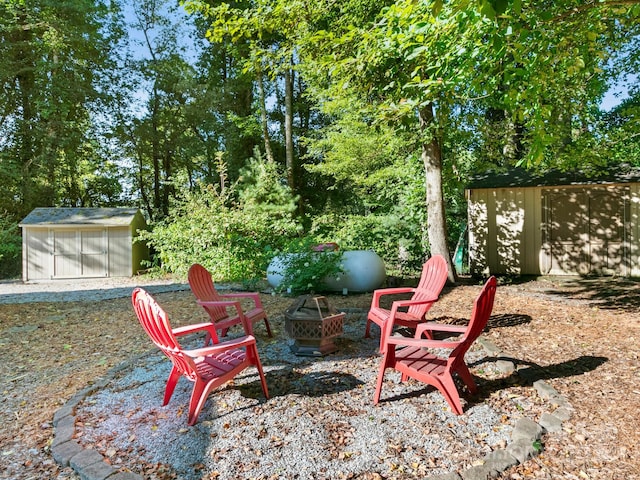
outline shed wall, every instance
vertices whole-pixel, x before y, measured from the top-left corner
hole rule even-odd
[[[146,256],[146,248],[143,244],[133,246],[134,230],[132,226],[97,228],[90,226],[75,227],[23,227],[23,281],[44,280],[68,278],[89,278],[133,276],[140,268],[140,263]]]
[[[629,241],[630,275],[633,277],[640,277],[640,183],[633,183],[629,185],[630,189],[630,195],[629,208],[630,212]]]
[[[109,268],[110,276],[130,276],[133,274],[132,261],[132,240],[131,229],[127,227],[125,228],[109,228]]]
[[[542,243],[540,196],[540,188],[500,189],[478,189],[468,191],[469,242],[470,248],[469,256],[471,272],[482,275],[495,274],[540,274],[540,257],[531,253],[540,251]]]
[[[145,261],[149,259],[149,250],[145,242],[137,241],[139,231],[145,230],[148,228],[145,220],[142,214],[139,211],[135,216],[131,225],[132,253],[132,262],[130,271],[133,276],[145,268],[142,264]]]
[[[475,274],[524,274],[528,275],[592,273],[640,276],[640,183],[622,185],[592,186],[542,187],[479,189],[468,190],[469,255],[470,271]],[[558,242],[552,242],[567,225],[584,225],[575,227],[586,229],[574,233],[574,238],[564,243],[564,258],[560,258]],[[609,198],[617,211],[608,211],[613,208],[598,199]],[[580,260],[564,261],[572,254]],[[550,217],[564,215],[562,222]],[[551,205],[554,201],[556,210],[553,214]],[[578,219],[582,215],[586,215],[587,219]]]

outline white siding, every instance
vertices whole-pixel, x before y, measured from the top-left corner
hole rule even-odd
[[[630,185],[630,217],[629,240],[630,277],[640,277],[640,184],[635,183]]]
[[[23,269],[23,281],[51,279],[52,274],[52,264],[51,247],[49,241],[49,232],[47,228],[28,228],[23,234],[23,264],[26,268]]]

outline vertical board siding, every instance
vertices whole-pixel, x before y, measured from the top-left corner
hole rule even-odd
[[[48,228],[29,228],[23,235],[23,254],[25,269],[23,269],[23,281],[51,279],[52,275],[52,257]]]
[[[53,249],[53,267],[52,278],[58,278],[77,277],[81,276],[80,249],[79,237],[75,230],[51,230]]]
[[[629,246],[630,276],[636,277],[640,277],[640,184],[635,183],[630,185],[630,209]]]
[[[123,228],[109,228],[109,241],[108,245],[109,253],[109,266],[110,276],[132,276],[132,240],[129,227]]]
[[[81,239],[80,263],[82,269],[81,276],[86,277],[104,277],[109,275],[108,266],[108,262],[107,229],[100,229],[98,230],[80,230],[79,232]]]
[[[506,188],[493,189],[489,188],[468,190],[469,258],[472,273],[484,275],[491,274],[556,274],[561,275],[592,274],[640,276],[640,188],[638,183],[627,185]]]
[[[469,256],[470,272],[473,274],[486,276],[489,272],[488,268],[487,253],[487,242],[489,235],[488,231],[487,190],[469,190],[468,203],[468,224],[469,246]]]

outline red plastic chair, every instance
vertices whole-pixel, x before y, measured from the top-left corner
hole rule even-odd
[[[188,425],[194,425],[201,410],[210,392],[233,378],[249,366],[255,366],[259,372],[264,397],[269,398],[266,381],[256,346],[256,341],[251,332],[251,324],[243,319],[243,324],[246,335],[235,339],[219,342],[214,325],[208,322],[171,329],[167,315],[152,297],[143,288],[136,288],[132,295],[132,302],[137,318],[153,342],[171,361],[173,365],[167,382],[162,406],[167,405],[174,391],[179,378],[183,376],[194,383],[189,405]],[[196,332],[207,332],[213,342],[212,346],[189,350],[183,350],[176,337]]]
[[[447,280],[448,272],[446,261],[441,255],[434,255],[423,266],[421,277],[418,286],[414,288],[408,287],[379,289],[374,291],[370,309],[368,314],[365,332],[365,337],[369,337],[371,324],[376,323],[381,328],[381,352],[384,352],[382,337],[390,335],[393,325],[414,328],[420,323],[426,321],[425,316],[428,311],[437,300]],[[380,307],[380,300],[384,295],[414,293],[410,300],[392,302],[391,310]]]
[[[469,324],[465,326],[446,325],[433,322],[422,323],[417,328],[414,338],[387,335],[384,339],[386,352],[380,365],[374,397],[374,405],[379,402],[384,375],[387,368],[392,368],[400,372],[404,382],[409,377],[434,386],[442,393],[454,412],[459,415],[463,413],[459,394],[452,375],[457,374],[472,394],[477,391],[477,387],[467,366],[464,361],[464,355],[486,326],[492,311],[497,283],[493,276],[488,279],[479,295],[475,300]],[[436,331],[462,334],[457,339],[433,340],[433,335]],[[452,349],[448,357],[444,358],[428,351],[429,348]],[[422,339],[424,333],[428,338]]]
[[[206,268],[199,264],[195,264],[190,267],[188,274],[188,282],[191,290],[196,298],[197,303],[202,306],[209,316],[216,329],[220,330],[222,336],[226,336],[228,330],[231,326],[239,324],[246,318],[253,324],[259,321],[264,320],[268,336],[272,337],[270,326],[260,298],[258,293],[239,293],[219,294],[214,285],[211,274]],[[249,298],[253,301],[253,308],[244,312],[239,302],[234,299]]]

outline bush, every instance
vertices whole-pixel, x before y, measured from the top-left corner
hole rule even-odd
[[[283,249],[290,240],[298,235],[301,226],[294,219],[295,201],[287,187],[280,184],[275,164],[254,159],[244,173],[244,184],[226,188],[223,193],[209,184],[194,192],[188,192],[172,209],[168,217],[152,226],[152,231],[143,233],[142,237],[155,253],[154,270],[185,275],[192,263],[200,263],[211,271],[215,281],[250,281],[257,278],[264,278],[266,267],[276,251]]]
[[[21,250],[22,242],[19,230],[18,223],[11,221],[6,215],[0,217],[0,278],[12,278],[20,276],[21,272]]]
[[[351,215],[339,216],[334,214],[315,218],[312,230],[314,233],[338,243],[343,250],[373,250],[382,258],[388,273],[401,275],[412,274],[420,270],[428,251],[424,244],[424,235],[419,221],[408,221],[407,218],[392,214],[378,215]]]
[[[279,291],[294,295],[305,293],[321,292],[327,290],[325,279],[338,276],[343,272],[342,263],[342,252],[329,249],[314,249],[320,242],[313,236],[291,242],[279,256],[282,267],[279,273],[284,277],[278,287]]]

